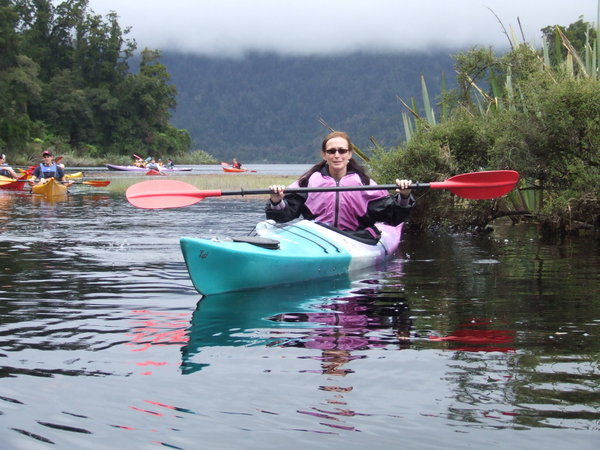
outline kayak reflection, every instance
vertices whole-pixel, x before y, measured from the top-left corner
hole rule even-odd
[[[324,371],[334,370],[335,362],[328,366],[328,360],[337,358],[342,364],[354,358],[349,351],[383,347],[406,348],[409,344],[410,322],[407,303],[404,298],[388,293],[383,294],[374,289],[353,288],[349,279],[345,278],[320,282],[315,282],[278,288],[246,291],[207,297],[200,301],[193,315],[189,332],[189,341],[182,349],[182,373],[192,373],[209,365],[200,361],[202,348],[221,346],[268,346],[301,347],[326,351],[315,358],[323,359]],[[343,353],[339,359],[336,354],[336,349]]]

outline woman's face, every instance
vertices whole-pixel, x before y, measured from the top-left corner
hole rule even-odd
[[[325,151],[322,151],[322,157],[327,163],[330,169],[337,170],[345,169],[352,155],[352,151],[349,147],[347,140],[342,137],[335,137],[326,142]],[[330,153],[334,150],[338,150],[333,153]]]

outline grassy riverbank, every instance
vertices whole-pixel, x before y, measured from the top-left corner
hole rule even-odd
[[[271,185],[277,184],[288,185],[298,178],[295,176],[260,175],[254,174],[250,175],[242,174],[205,174],[201,175],[154,176],[156,177],[145,176],[117,177],[110,177],[111,183],[108,188],[111,192],[124,193],[128,187],[134,184],[145,181],[154,181],[159,182],[167,179],[176,180],[191,184],[201,190],[213,190],[218,189],[224,191],[234,191],[242,189],[246,190],[253,189],[266,189]]]

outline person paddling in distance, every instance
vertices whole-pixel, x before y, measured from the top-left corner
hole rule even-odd
[[[10,166],[6,164],[6,155],[2,153],[0,153],[0,175],[3,176],[15,179],[19,178],[18,177],[15,171]]]
[[[273,185],[268,187],[271,192],[270,198],[266,206],[266,217],[280,223],[289,221],[299,217],[324,223],[350,233],[356,237],[374,244],[379,240],[380,234],[374,223],[381,222],[395,226],[400,224],[408,218],[415,203],[410,187],[412,180],[396,179],[398,187],[395,195],[391,195],[385,190],[373,190],[334,192],[286,193],[284,185]],[[305,187],[351,186],[376,185],[364,169],[353,157],[352,143],[347,133],[335,131],[326,136],[322,143],[321,153],[322,161],[316,164],[291,185],[290,188]]]
[[[62,183],[68,187],[70,186],[75,182],[71,181],[64,182],[64,168],[57,164],[53,160],[54,156],[49,150],[45,150],[42,154],[42,162],[33,170],[33,177],[29,179],[29,184],[41,184],[47,182],[48,179],[53,178]]]
[[[151,159],[146,165],[145,167],[150,170],[160,171],[161,169],[161,168],[155,160],[156,159]]]
[[[242,168],[242,164],[235,158],[233,158],[232,163],[232,167],[236,169],[240,169]]]

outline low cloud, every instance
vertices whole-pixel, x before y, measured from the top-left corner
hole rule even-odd
[[[537,46],[541,45],[541,28],[555,24],[567,25],[576,21],[581,17],[592,23],[596,16],[596,2],[589,0],[570,0],[566,2],[507,0],[370,0],[358,1],[336,0],[199,0],[90,0],[89,5],[95,13],[104,15],[111,10],[116,12],[123,27],[132,26],[130,35],[143,47],[165,50],[176,50],[212,56],[237,56],[249,51],[268,51],[293,55],[336,54],[357,51],[422,51],[430,49],[459,48],[481,46],[508,47],[508,39],[500,22],[521,40],[518,18],[527,41]]]

